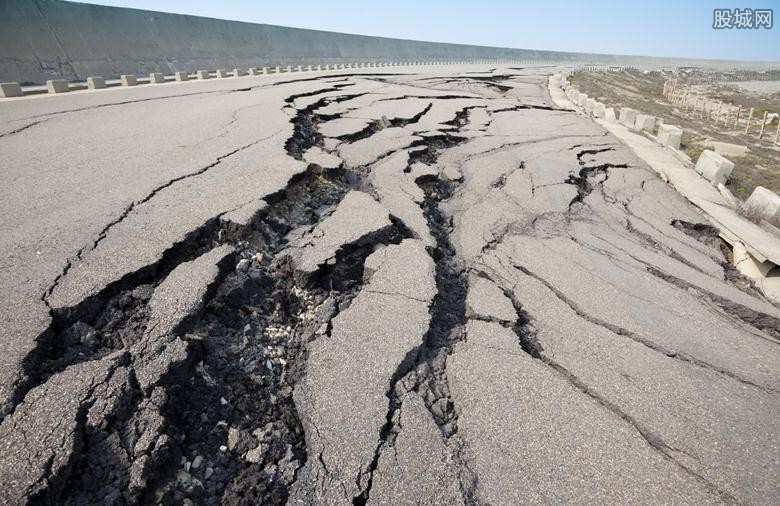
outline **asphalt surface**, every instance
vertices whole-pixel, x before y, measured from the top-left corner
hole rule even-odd
[[[688,235],[672,222],[701,223],[702,216],[617,139],[589,119],[552,105],[546,79],[556,68],[426,67],[411,74],[396,69],[234,78],[7,100],[0,103],[0,252],[0,344],[0,504],[97,504],[495,504],[554,503],[775,504],[780,493],[780,309],[734,280],[717,245]]]

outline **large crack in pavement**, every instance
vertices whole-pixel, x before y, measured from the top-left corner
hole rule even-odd
[[[295,287],[284,267],[272,261],[285,243],[284,235],[295,227],[309,227],[339,201],[356,179],[340,167],[332,171],[313,165],[279,193],[265,196],[266,208],[245,225],[232,225],[218,216],[189,234],[186,239],[167,251],[157,263],[120,279],[78,305],[53,312],[53,326],[27,361],[29,380],[20,386],[15,397],[20,400],[84,365],[100,363],[119,353],[124,385],[116,385],[113,401],[103,409],[97,427],[91,420],[95,404],[105,405],[106,399],[94,399],[94,388],[85,393],[71,432],[75,443],[57,469],[47,463],[38,484],[30,487],[37,499],[64,503],[184,500],[188,494],[207,504],[239,502],[250,496],[263,503],[283,504],[287,488],[306,455],[300,426],[290,394],[299,371],[296,361],[304,343],[319,327],[299,329],[303,312],[312,317],[312,306],[324,306],[325,323],[358,286],[362,260],[370,253],[371,247],[340,248],[332,265],[318,273],[321,286]],[[205,256],[219,244],[228,245],[242,257],[237,270],[225,267],[235,255],[224,256],[210,289],[203,294],[206,315],[197,323],[172,328],[184,346],[182,355],[162,367],[161,374],[150,386],[137,370],[149,367],[144,356],[156,343],[147,340],[158,332],[158,323],[150,324],[154,294],[183,266]],[[297,127],[293,136],[308,146],[316,144],[316,131]],[[398,242],[404,232],[394,226],[373,242]],[[296,124],[310,123],[308,107],[300,115]],[[8,418],[25,415],[28,408],[24,402],[24,412],[11,411]],[[246,429],[249,419],[255,422],[253,437]],[[235,476],[257,476],[233,484]],[[166,188],[192,174],[165,183]],[[259,442],[247,449],[246,440]],[[97,477],[96,481],[84,481],[85,476]],[[244,447],[236,449],[236,436]]]
[[[614,149],[606,146],[605,148],[587,149],[578,151],[576,155],[579,166],[581,167],[576,175],[570,175],[565,182],[574,185],[577,189],[577,195],[569,202],[569,209],[576,203],[581,203],[585,197],[589,195],[594,189],[594,179],[596,185],[602,185],[609,177],[609,170],[616,168],[627,168],[628,164],[618,164],[604,163],[596,165],[587,165],[583,158],[586,155],[593,155],[608,152]]]
[[[13,396],[13,407],[6,416],[13,414],[15,408],[30,390],[45,383],[52,375],[72,365],[98,358],[131,345],[140,337],[144,330],[146,314],[145,306],[155,288],[177,265],[195,258],[209,248],[212,238],[218,234],[219,222],[218,216],[188,234],[186,238],[167,251],[156,263],[138,271],[130,273],[105,287],[101,292],[74,306],[56,311],[49,309],[52,319],[50,327],[37,339],[35,350],[27,356],[23,363],[26,379],[18,384]],[[51,287],[44,292],[44,299],[67,271],[67,266]]]
[[[450,396],[446,372],[446,357],[464,336],[465,304],[467,285],[464,266],[450,242],[451,221],[440,205],[451,197],[457,185],[451,181],[434,176],[418,178],[417,183],[423,189],[425,196],[422,206],[429,229],[435,240],[435,246],[430,252],[435,264],[435,279],[437,291],[430,309],[431,319],[421,347],[412,350],[413,356],[403,361],[393,375],[389,390],[389,404],[385,423],[380,430],[380,441],[374,453],[374,458],[367,472],[369,476],[364,490],[352,500],[353,504],[364,505],[369,502],[375,473],[383,451],[391,451],[401,428],[397,422],[403,398],[412,391],[422,398],[426,407],[445,439],[449,439],[457,433],[457,412]],[[442,136],[434,136],[414,144],[415,150],[410,152],[408,164],[404,172],[411,172],[410,165],[419,162],[434,166],[441,151],[464,142],[464,138],[449,134]],[[472,503],[475,478],[461,460],[459,464],[461,491],[467,503]],[[469,107],[459,112],[453,124],[459,127],[466,125]],[[453,440],[453,450],[457,455],[458,442]]]
[[[373,238],[368,246],[340,249],[332,263],[301,287],[279,256],[286,246],[285,235],[294,228],[311,228],[324,208],[333,207],[347,189],[338,179],[319,174],[294,185],[284,201],[270,207],[266,219],[254,228],[251,239],[242,243],[241,256],[249,265],[229,275],[206,310],[204,317],[191,333],[202,342],[197,375],[173,394],[166,411],[182,442],[182,466],[172,466],[168,476],[157,489],[173,499],[186,497],[202,504],[284,504],[297,472],[308,458],[301,426],[292,397],[293,388],[305,369],[306,343],[327,332],[327,324],[352,298],[360,286],[363,262],[375,244],[397,243],[403,235],[395,226],[383,236]],[[202,464],[193,470],[189,464],[200,458]]]

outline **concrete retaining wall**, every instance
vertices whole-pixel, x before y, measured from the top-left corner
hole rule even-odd
[[[383,61],[493,59],[627,65],[669,66],[701,64],[692,60],[553,52],[424,42],[346,34],[222,20],[189,16],[50,0],[0,0],[0,81],[14,81],[26,84],[42,84],[48,79],[61,78],[71,81],[82,81],[92,74],[114,79],[122,74],[148,75],[155,72],[171,75],[177,71],[193,72],[199,69],[234,68]]]

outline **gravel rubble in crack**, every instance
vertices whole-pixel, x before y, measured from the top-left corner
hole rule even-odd
[[[348,305],[361,283],[363,262],[377,243],[398,243],[407,233],[398,222],[370,245],[341,247],[333,261],[324,266],[303,286],[296,285],[288,264],[280,254],[286,247],[285,234],[296,228],[309,229],[339,202],[348,189],[363,186],[358,175],[342,168],[327,172],[315,167],[306,178],[290,187],[284,199],[272,204],[247,237],[236,244],[241,259],[236,270],[227,277],[191,335],[201,343],[197,372],[187,385],[180,385],[167,409],[182,449],[179,466],[173,466],[153,493],[154,498],[174,503],[190,500],[202,504],[284,504],[290,488],[307,457],[303,432],[292,398],[293,387],[304,371],[307,342],[329,331],[330,320]],[[317,117],[313,111],[333,100],[346,99],[350,97],[325,98],[300,111],[294,120],[296,141],[287,145],[290,155],[296,157],[308,147],[318,144],[316,130]]]
[[[34,497],[40,500],[65,504],[112,502],[232,504],[285,503],[288,487],[306,456],[302,430],[290,396],[294,382],[302,372],[306,343],[348,302],[362,279],[362,263],[374,246],[343,247],[308,287],[293,286],[285,265],[274,259],[285,246],[284,235],[295,227],[311,227],[353,187],[362,186],[357,176],[344,169],[326,170],[314,165],[280,192],[266,197],[267,207],[246,227],[228,226],[215,217],[165,254],[157,263],[114,282],[95,297],[55,314],[52,328],[28,362],[30,380],[19,388],[18,398],[73,367],[102,363],[103,357],[118,356],[121,375],[114,375],[107,399],[99,399],[94,389],[87,392],[75,422],[75,444],[55,473],[47,470],[46,483]],[[223,281],[208,296],[204,315],[183,338],[183,360],[170,364],[152,392],[145,392],[136,375],[136,367],[147,367],[127,352],[149,332],[149,303],[156,289],[176,267],[222,244],[231,244],[241,257],[235,269],[222,270]],[[290,156],[298,157],[306,147],[317,145],[314,105],[301,110],[293,120],[295,133],[287,145]],[[386,243],[399,242],[407,232],[398,223],[375,240]],[[138,454],[133,445],[156,439],[148,454]],[[352,97],[323,98],[318,104]]]

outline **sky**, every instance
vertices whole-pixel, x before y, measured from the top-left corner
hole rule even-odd
[[[518,48],[616,54],[722,59],[780,61],[780,27],[775,19],[773,29],[713,29],[713,9],[718,8],[774,9],[774,17],[780,16],[780,0],[747,0],[743,2],[692,0],[601,0],[585,2],[554,0],[471,0],[289,0],[285,1],[217,0],[90,0],[83,2],[243,21],[349,33],[431,41]]]

